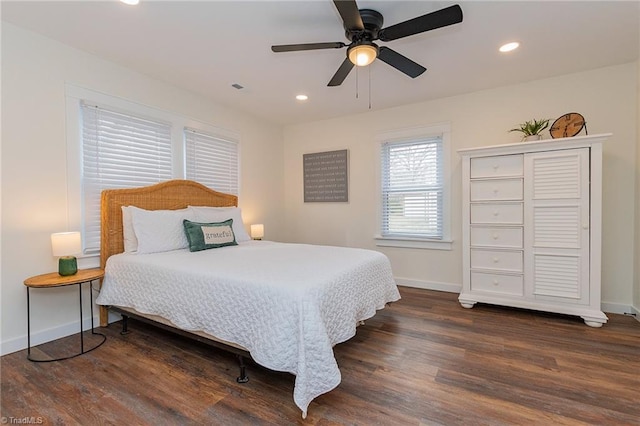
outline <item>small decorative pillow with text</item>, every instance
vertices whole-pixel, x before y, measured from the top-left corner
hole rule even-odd
[[[222,222],[206,223],[194,222],[185,219],[183,223],[186,236],[189,243],[189,249],[192,252],[233,245],[237,245],[235,236],[232,225],[234,220],[232,218]]]
[[[192,206],[187,207],[195,214],[195,221],[203,223],[222,222],[233,218],[233,229],[237,242],[239,243],[252,240],[244,227],[241,209],[237,207],[220,207]]]

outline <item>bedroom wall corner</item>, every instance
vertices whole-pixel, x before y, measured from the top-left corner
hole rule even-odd
[[[636,127],[635,174],[635,228],[634,226],[635,242],[634,253],[635,255],[633,309],[637,320],[640,321],[640,59],[636,64],[637,90],[636,94],[637,108]]]
[[[65,127],[65,87],[68,83],[177,114],[240,134],[241,187],[239,200],[247,226],[257,221],[265,224],[267,238],[279,240],[285,223],[281,220],[284,200],[283,177],[283,141],[282,126],[220,105],[195,93],[188,92],[3,21],[1,35],[1,95],[2,113],[1,201],[1,243],[0,276],[2,284],[0,291],[1,354],[27,348],[26,292],[23,282],[27,277],[57,270],[57,260],[51,255],[50,233],[78,228],[68,217],[66,133],[74,130]],[[34,345],[79,331],[77,287],[31,291],[32,335]],[[79,258],[79,267],[98,267],[98,258]]]

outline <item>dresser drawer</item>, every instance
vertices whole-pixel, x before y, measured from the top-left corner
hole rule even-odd
[[[522,275],[511,275],[495,274],[476,272],[471,272],[471,290],[516,296],[523,296],[524,292],[523,277]]]
[[[508,248],[523,248],[523,227],[514,227],[510,228],[483,226],[472,226],[470,232],[470,242],[471,246],[501,247]]]
[[[471,164],[470,174],[471,178],[489,177],[516,176],[521,176],[523,173],[523,154],[517,154],[515,155],[509,155],[489,157],[483,157],[473,158],[470,160]]]
[[[471,215],[471,223],[489,223],[512,224],[523,224],[523,203],[475,203],[470,205]]]
[[[523,272],[523,252],[514,250],[496,250],[472,249],[471,252],[470,263],[472,269],[485,269],[498,270],[510,272]]]
[[[511,200],[523,200],[523,179],[490,179],[488,180],[480,180],[472,181],[470,185],[470,195],[471,201]]]

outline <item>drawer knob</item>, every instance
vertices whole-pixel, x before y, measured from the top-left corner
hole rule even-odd
[[[495,286],[499,285],[499,281],[496,279],[493,280],[493,285]]]
[[[494,164],[493,167],[493,169],[497,171],[499,167],[499,164]]]
[[[493,233],[492,236],[493,239],[495,240],[499,239],[499,234],[497,233]]]
[[[498,194],[499,190],[498,188],[494,188],[493,190],[494,194]]]
[[[499,258],[497,257],[493,257],[493,259],[492,259],[494,263],[498,263],[499,262]]]
[[[499,210],[494,210],[493,214],[494,216],[498,216],[499,214]]]

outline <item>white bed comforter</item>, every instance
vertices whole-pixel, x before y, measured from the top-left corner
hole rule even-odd
[[[355,336],[357,322],[371,317],[387,303],[400,299],[387,256],[375,251],[350,248],[252,241],[233,246],[191,253],[187,249],[153,254],[120,254],[108,258],[102,289],[96,303],[133,308],[143,313],[159,315],[185,330],[205,332],[223,340],[237,344],[247,349],[256,362],[270,369],[289,372],[295,375],[294,401],[305,417],[308,405],[316,397],[333,389],[340,383],[341,377],[333,352],[333,346]]]

